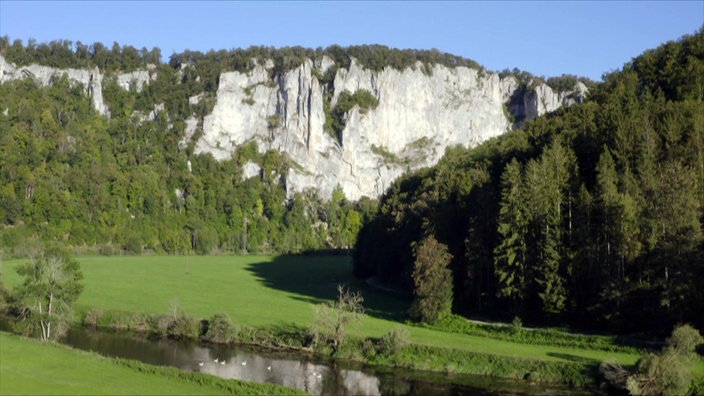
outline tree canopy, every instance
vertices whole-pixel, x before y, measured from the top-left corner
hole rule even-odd
[[[451,148],[436,166],[410,173],[395,181],[381,199],[377,215],[361,230],[355,252],[355,273],[361,277],[373,276],[410,294],[413,289],[414,244],[422,240],[430,228],[452,255],[453,309],[456,313],[489,315],[506,321],[517,315],[533,323],[563,322],[582,327],[629,331],[667,332],[675,322],[690,322],[703,329],[704,296],[696,282],[704,278],[704,240],[703,236],[704,206],[704,76],[704,31],[644,53],[616,72],[606,75],[604,82],[593,86],[587,102],[535,119],[520,128],[472,149]]]

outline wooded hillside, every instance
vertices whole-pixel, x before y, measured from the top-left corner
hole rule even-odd
[[[590,98],[584,103],[532,121],[521,128],[473,149],[450,149],[438,165],[400,178],[381,199],[377,216],[361,232],[356,248],[355,271],[359,277],[374,276],[411,294],[414,259],[411,245],[431,235],[450,248],[453,271],[454,312],[508,319],[518,316],[533,323],[569,323],[583,327],[630,331],[669,331],[673,323],[690,322],[704,329],[704,242],[702,230],[704,210],[704,32],[699,32],[645,53],[591,88]]]

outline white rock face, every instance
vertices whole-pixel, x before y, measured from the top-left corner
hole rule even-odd
[[[42,86],[48,86],[52,78],[66,75],[70,81],[82,84],[86,89],[88,94],[91,96],[94,108],[102,115],[109,115],[109,110],[103,101],[102,90],[102,85],[103,77],[97,67],[90,70],[86,69],[59,69],[51,67],[33,64],[27,66],[19,67],[6,61],[4,57],[0,56],[0,83],[3,83],[19,79],[30,78]],[[145,70],[139,70],[129,73],[121,74],[116,77],[120,87],[128,91],[132,85],[139,93],[145,84],[155,77],[155,73],[151,74]]]
[[[570,106],[578,103],[582,103],[585,98],[588,91],[587,87],[581,82],[577,82],[571,91],[556,92],[546,84],[542,83],[524,93],[521,104],[511,109],[511,112],[523,118],[519,125],[533,119],[556,110],[563,106]],[[518,88],[514,87],[514,91]]]
[[[151,79],[153,79],[149,72],[146,70],[139,70],[131,72],[118,75],[117,78],[118,85],[124,90],[130,90],[131,86],[135,88],[137,92],[141,92],[144,85],[149,83]]]
[[[31,78],[36,82],[42,86],[48,86],[52,78],[66,75],[70,81],[80,83],[86,88],[87,92],[91,95],[93,104],[96,110],[102,115],[108,115],[108,110],[103,102],[102,93],[102,77],[97,67],[92,70],[80,69],[60,69],[34,64],[22,67],[17,67],[13,64],[6,61],[4,57],[0,56],[0,83],[27,78]]]
[[[348,199],[355,200],[363,196],[376,197],[382,194],[392,181],[406,171],[436,164],[447,147],[455,145],[474,146],[489,138],[500,135],[512,127],[504,111],[504,106],[519,86],[513,76],[502,80],[495,73],[484,73],[464,67],[448,68],[437,64],[430,75],[423,74],[419,66],[399,71],[389,67],[379,72],[365,69],[353,59],[348,69],[340,68],[335,76],[332,97],[333,107],[342,91],[368,90],[379,100],[379,105],[363,114],[357,106],[348,111],[340,142],[324,130],[323,89],[313,73],[313,61],[307,61],[297,68],[270,80],[265,69],[259,65],[251,73],[228,72],[221,75],[216,104],[211,114],[204,118],[202,138],[197,142],[195,153],[210,153],[218,160],[229,159],[238,145],[255,140],[260,150],[275,149],[286,153],[298,166],[291,168],[285,178],[288,195],[311,188],[316,189],[322,197],[328,198],[339,183]],[[530,118],[560,107],[561,98],[546,86],[535,93],[535,99],[525,100]],[[328,57],[316,62],[319,71],[333,65]]]

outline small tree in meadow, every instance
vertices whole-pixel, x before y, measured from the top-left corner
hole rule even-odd
[[[31,239],[27,245],[26,251],[29,261],[17,268],[18,274],[24,278],[24,282],[15,289],[15,298],[23,304],[27,309],[19,325],[30,335],[38,334],[42,340],[50,340],[60,335],[62,331],[66,329],[72,314],[71,306],[78,298],[83,288],[79,282],[82,278],[79,264],[67,251],[64,247],[54,244],[47,246],[35,239]]]
[[[415,262],[412,277],[415,286],[414,291],[414,300],[409,312],[413,319],[421,322],[430,323],[438,322],[451,313],[453,290],[453,283],[452,274],[448,267],[452,257],[446,245],[439,243],[433,236],[429,236],[414,246]]]
[[[327,345],[331,347],[334,353],[338,350],[346,338],[346,330],[349,325],[360,320],[364,312],[363,304],[363,297],[357,292],[352,292],[341,285],[337,285],[338,295],[337,300],[321,304],[314,306],[315,321],[308,330],[313,339],[313,344],[319,346]]]

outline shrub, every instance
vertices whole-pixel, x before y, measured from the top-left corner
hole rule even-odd
[[[91,309],[86,312],[83,321],[83,326],[89,326],[94,328],[99,326],[104,313],[101,309]]]
[[[396,354],[408,346],[410,342],[410,336],[408,331],[402,327],[397,327],[380,338],[378,349],[378,352],[384,354]]]
[[[521,318],[517,316],[515,316],[510,326],[513,333],[518,333],[522,330],[523,326],[523,324]]]
[[[668,339],[666,345],[660,353],[656,354],[651,353],[644,356],[638,361],[636,371],[633,375],[629,376],[626,383],[627,390],[634,395],[649,395],[653,394],[676,395],[685,394],[692,385],[693,376],[692,369],[694,365],[694,351],[701,338],[699,332],[688,325],[676,327]]]
[[[309,330],[312,340],[313,346],[319,349],[328,349],[325,347],[331,347],[333,353],[338,351],[347,336],[346,327],[359,321],[364,312],[363,304],[363,297],[357,292],[353,292],[347,289],[343,285],[338,285],[338,297],[336,301],[321,304],[314,306],[315,319]]]
[[[377,352],[377,348],[373,340],[368,338],[367,337],[362,344],[362,355],[366,358],[364,359],[370,360],[372,359],[376,356]]]
[[[207,330],[204,336],[204,339],[210,342],[219,343],[228,343],[234,341],[232,323],[228,315],[223,313],[215,313],[208,322]]]
[[[201,329],[200,321],[194,317],[182,312],[172,318],[168,328],[168,336],[176,338],[191,338],[195,339],[199,338]]]
[[[683,325],[675,328],[670,336],[666,341],[666,347],[670,348],[679,354],[684,355],[689,355],[695,352],[696,348],[702,341],[702,337],[698,331],[689,325]]]

